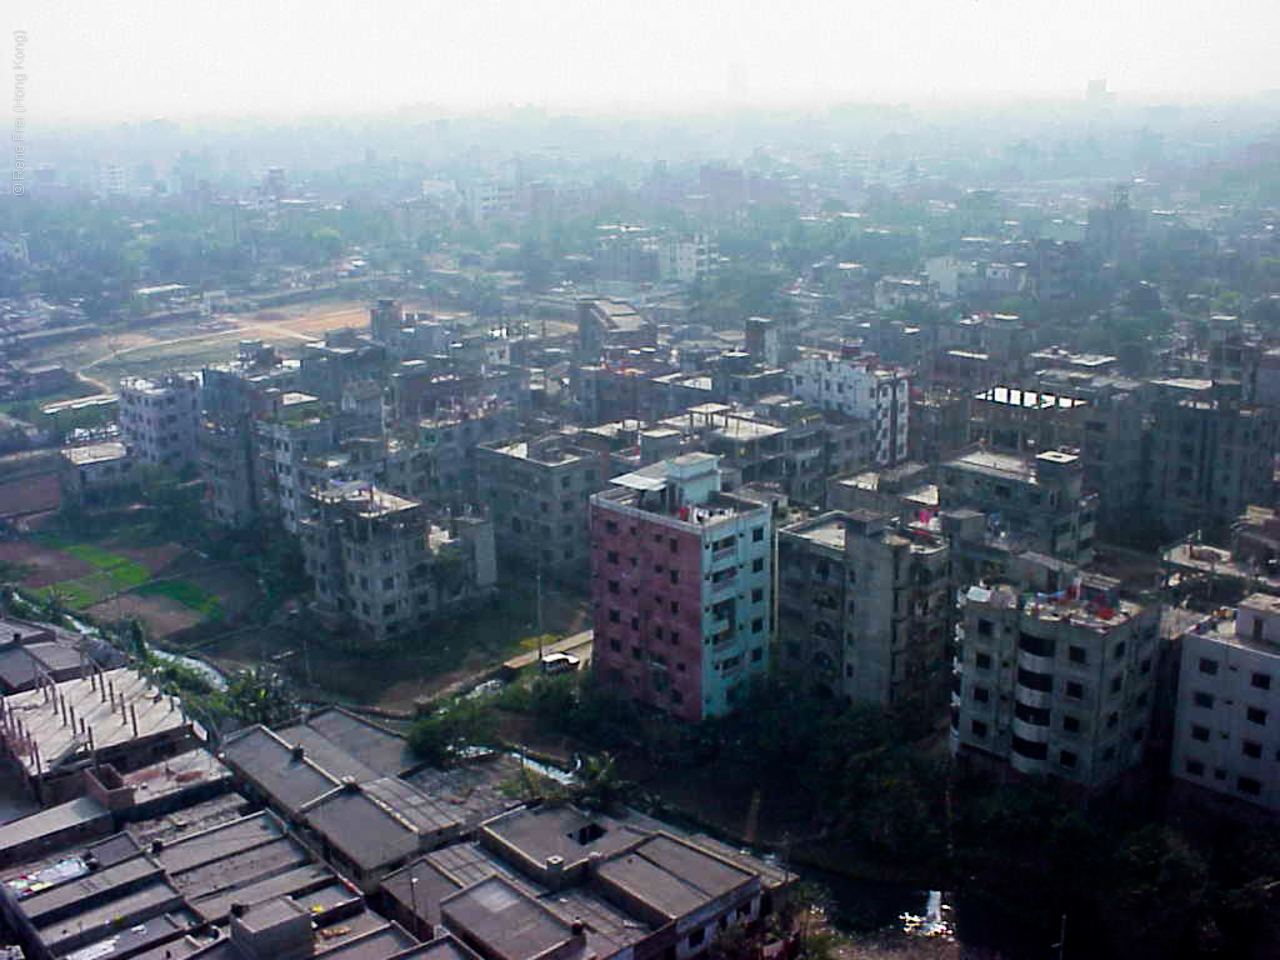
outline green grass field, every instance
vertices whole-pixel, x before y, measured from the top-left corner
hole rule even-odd
[[[135,592],[140,595],[168,597],[212,620],[220,620],[224,614],[220,599],[192,583],[182,580],[151,581],[151,572],[140,563],[91,543],[55,532],[39,534],[36,538],[43,546],[70,554],[94,567],[95,572],[82,577],[57,583],[34,591],[44,600],[56,593],[65,607],[72,610],[83,610],[119,593]]]

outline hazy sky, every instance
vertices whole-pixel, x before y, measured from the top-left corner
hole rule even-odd
[[[34,123],[42,110],[52,120],[216,113],[236,115],[354,111],[429,102],[455,108],[531,102],[553,106],[699,106],[732,98],[772,104],[821,100],[946,99],[994,95],[1080,95],[1088,78],[1103,75],[1121,96],[1214,96],[1280,88],[1280,0],[777,0],[767,3],[750,0],[381,0],[171,0],[147,3],[128,0],[7,0],[0,17],[8,46],[14,29],[26,30],[27,104]]]

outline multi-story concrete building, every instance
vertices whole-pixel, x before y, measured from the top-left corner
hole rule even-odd
[[[578,301],[579,358],[581,362],[597,362],[605,351],[617,349],[626,350],[657,347],[657,333],[655,327],[630,305],[622,301],[605,298],[587,298]]]
[[[769,506],[721,492],[720,458],[704,453],[689,453],[614,479],[614,487],[591,497],[591,560],[594,621],[593,667],[598,684],[690,723],[731,710],[750,678],[767,670],[772,629],[773,581],[773,516]]]
[[[954,605],[949,576],[949,547],[943,537],[870,511],[832,512],[779,530],[778,564],[779,574],[778,653],[781,667],[816,688],[861,703],[889,709],[914,709],[942,715],[950,675],[947,651],[952,636]]]
[[[315,582],[314,609],[335,624],[350,624],[376,645],[403,640],[415,629],[442,613],[487,595],[497,585],[496,558],[491,523],[477,516],[453,517],[447,527],[434,526],[422,504],[358,482],[324,490],[314,490],[308,495],[309,511],[299,522],[300,539],[307,570]]]
[[[202,370],[202,414],[197,438],[201,471],[208,493],[206,504],[211,520],[220,525],[235,528],[247,527],[258,515],[259,496],[257,486],[259,472],[253,420],[268,405],[267,396],[269,390],[290,391],[296,382],[298,364],[281,360],[273,349],[258,341],[242,341],[236,361]]]
[[[1156,395],[1152,406],[1149,505],[1167,541],[1198,531],[1208,540],[1224,540],[1232,522],[1251,504],[1272,503],[1274,459],[1277,443],[1277,415],[1273,409],[1241,405],[1238,384],[1196,380],[1155,380]]]
[[[871,421],[874,426],[874,463],[880,466],[891,466],[908,457],[910,379],[904,370],[883,368],[875,355],[863,354],[858,346],[846,346],[839,355],[829,351],[809,351],[788,367],[792,394],[816,407]]]
[[[257,473],[255,487],[259,500],[258,507],[262,514],[278,520],[289,533],[297,533],[299,518],[308,511],[306,498],[314,481],[307,473],[304,463],[318,455],[335,450],[337,443],[336,425],[333,407],[308,394],[293,391],[286,393],[271,393],[266,397],[267,405],[260,417],[252,421]]]
[[[129,377],[121,381],[119,393],[119,417],[121,438],[136,461],[180,471],[197,462],[197,434],[200,417],[200,377],[195,374],[172,374],[156,380]]]
[[[1096,521],[1097,496],[1083,494],[1081,463],[1076,454],[1048,450],[1032,458],[977,449],[943,464],[939,472],[939,506],[945,510],[967,509],[984,513],[990,531],[1022,549],[1042,553],[1073,564],[1084,565],[1093,559]]]
[[[1093,374],[1069,367],[1037,371],[1029,380],[1038,391],[1083,402],[1085,407],[1058,407],[1065,426],[1078,418],[1079,431],[1073,437],[1069,428],[1061,433],[1062,441],[1078,450],[1082,462],[1084,491],[1099,494],[1099,524],[1111,530],[1134,530],[1146,512],[1147,424],[1152,392],[1147,383],[1113,375]]]
[[[475,466],[478,497],[492,518],[497,542],[504,560],[557,575],[579,575],[586,572],[589,562],[587,514],[587,498],[608,484],[608,456],[576,445],[569,435],[551,434],[533,440],[480,444],[475,450]]]
[[[1117,598],[1116,582],[1028,564],[1028,593],[1007,585],[970,587],[964,595],[952,698],[952,752],[1003,771],[1050,776],[1094,792],[1140,764],[1152,725],[1159,626],[1159,607],[1139,605]]]
[[[1280,780],[1275,771],[1280,758],[1280,598],[1256,592],[1242,600],[1235,611],[1222,610],[1208,616],[1182,636],[1172,762],[1172,775],[1203,788],[1280,812]]]
[[[136,462],[123,443],[115,440],[83,446],[65,448],[61,451],[59,477],[62,494],[67,501],[83,505],[98,505],[117,500],[131,492],[136,493],[139,478],[135,469]]]

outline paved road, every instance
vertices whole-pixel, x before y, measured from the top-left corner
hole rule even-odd
[[[581,659],[584,668],[589,664],[593,638],[593,630],[583,631],[544,647],[543,654],[566,653],[577,656]],[[517,671],[535,664],[538,658],[538,653],[536,649],[506,661],[503,665],[508,671]]]

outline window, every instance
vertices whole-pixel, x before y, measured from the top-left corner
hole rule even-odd
[[[1142,660],[1140,667],[1141,673],[1145,675],[1150,672],[1152,662],[1150,658],[1146,658]]]
[[[1211,709],[1213,708],[1215,700],[1211,694],[1200,691],[1196,691],[1193,696],[1193,702],[1196,707]]]
[[[1122,676],[1117,676],[1112,679],[1111,688],[1112,694],[1117,694],[1121,691],[1123,684],[1123,680]]]
[[[1117,712],[1112,712],[1107,718],[1106,723],[1107,729],[1112,729],[1116,727],[1119,720],[1119,716]]]
[[[1191,736],[1193,740],[1204,742],[1208,742],[1210,734],[1209,728],[1199,725],[1191,725]]]
[[[764,538],[764,528],[761,526],[753,529],[752,534],[752,538],[753,542],[762,542]]]
[[[607,562],[614,564],[619,564],[619,554],[615,551],[608,551],[606,555]]]
[[[756,558],[752,563],[752,571],[756,573],[762,572],[764,568],[764,558]]]
[[[1063,750],[1060,754],[1060,762],[1063,767],[1070,768],[1074,768],[1077,763],[1077,757],[1075,753]]]
[[[675,537],[669,539],[669,546],[670,552],[674,554],[679,552],[679,546],[678,541]]]
[[[642,654],[640,646],[633,646],[632,649],[633,660],[640,661],[642,658]]]
[[[613,580],[607,582],[608,592],[615,595],[620,593],[620,588],[619,581]]]
[[[1087,654],[1083,647],[1073,645],[1069,647],[1069,659],[1071,663],[1082,665],[1087,664]]]
[[[1212,676],[1217,674],[1219,665],[1216,660],[1205,658],[1200,658],[1199,663],[1199,671],[1204,674]]]
[[[978,720],[973,720],[971,724],[971,729],[973,734],[978,737],[986,737],[988,732],[988,727],[986,723]]]
[[[763,589],[758,589],[752,590],[752,598],[751,596],[752,603],[759,603],[763,601]]]
[[[700,946],[705,941],[705,933],[704,929],[700,928],[689,934],[688,941],[689,946],[692,948]]]
[[[607,520],[605,526],[608,533],[618,533],[618,525],[616,521],[612,520]]]
[[[1203,776],[1205,772],[1205,767],[1203,762],[1189,758],[1186,762],[1186,772],[1194,776]]]
[[[992,664],[992,659],[990,655],[985,653],[977,653],[975,659],[976,667],[979,669],[986,670],[991,668]]]
[[[1084,687],[1080,682],[1068,681],[1066,685],[1065,693],[1068,698],[1081,699],[1084,697]]]
[[[1244,756],[1256,759],[1260,759],[1262,755],[1262,749],[1261,744],[1253,741],[1245,740],[1242,744],[1242,753]]]
[[[994,630],[994,626],[991,621],[983,619],[979,619],[977,626],[979,635],[988,636],[993,635]]]
[[[1248,707],[1246,711],[1246,717],[1249,722],[1259,725],[1265,726],[1267,721],[1267,711],[1256,707]]]
[[[620,623],[620,611],[616,609],[610,609],[608,616],[609,622],[614,623]]]
[[[1080,722],[1077,717],[1068,715],[1063,718],[1062,727],[1064,731],[1071,732],[1079,732],[1080,728]]]
[[[678,645],[680,640],[680,635],[679,631],[675,631],[673,630],[670,635],[670,642],[674,645]]]
[[[757,647],[752,650],[751,658],[753,662],[761,662],[763,657],[763,648]]]
[[[1124,655],[1126,651],[1126,645],[1124,642],[1120,642],[1115,645],[1113,652],[1113,659],[1121,659]]]
[[[989,702],[990,696],[990,691],[983,687],[975,687],[973,691],[973,701],[981,703],[985,703]]]
[[[1254,688],[1265,690],[1271,689],[1271,675],[1264,673],[1252,673],[1251,684]]]
[[[614,637],[609,640],[610,649],[615,652],[620,652],[621,646],[620,642],[618,638]]]
[[[752,623],[752,633],[759,633],[763,631],[764,627],[764,622],[763,618],[755,618]]]
[[[1261,792],[1261,784],[1258,780],[1247,777],[1239,777],[1237,785],[1239,792],[1251,796],[1258,796]]]
[[[669,570],[670,581],[673,585],[679,583],[679,570]]]

